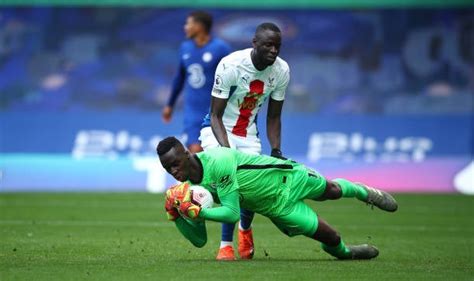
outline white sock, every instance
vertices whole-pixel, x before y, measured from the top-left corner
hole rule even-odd
[[[231,241],[221,241],[220,248],[223,248],[227,246],[233,246],[233,242]]]

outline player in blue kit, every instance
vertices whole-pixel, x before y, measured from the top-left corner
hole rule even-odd
[[[187,137],[186,145],[191,152],[197,152],[202,151],[199,138],[203,117],[208,113],[210,103],[215,71],[220,60],[225,56],[230,53],[230,46],[221,39],[211,36],[210,32],[213,20],[209,13],[202,11],[194,11],[188,15],[184,29],[187,40],[183,42],[180,48],[180,60],[178,72],[173,82],[171,94],[166,107],[163,109],[162,114],[163,121],[167,123],[171,120],[174,106],[179,95],[183,90],[184,94],[184,132]]]

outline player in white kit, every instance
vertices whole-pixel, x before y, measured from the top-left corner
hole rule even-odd
[[[280,148],[281,138],[281,113],[286,90],[290,77],[288,64],[278,56],[281,44],[281,31],[274,23],[263,23],[257,27],[253,41],[253,48],[246,49],[234,52],[222,59],[216,70],[211,102],[210,114],[206,116],[200,136],[201,144],[204,150],[220,146],[230,147],[251,154],[261,154],[261,145],[255,121],[256,115],[265,101],[269,96],[267,118],[267,137],[272,148],[271,155],[279,158],[283,158]],[[254,213],[242,209],[239,227],[239,240],[238,251],[241,259],[252,259],[254,252],[254,248],[251,224]],[[217,256],[217,260],[234,260],[233,239],[234,224],[223,224],[221,245]]]

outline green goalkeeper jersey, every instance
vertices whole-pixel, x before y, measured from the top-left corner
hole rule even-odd
[[[290,199],[299,193],[294,189],[304,188],[307,180],[308,170],[304,165],[288,160],[283,160],[263,155],[252,155],[243,153],[236,150],[224,147],[219,147],[195,154],[203,166],[203,177],[201,183],[191,183],[203,186],[211,192],[216,201],[221,203],[221,207],[201,210],[200,218],[222,221],[230,220],[229,216],[238,217],[240,207],[271,217],[281,215]]]

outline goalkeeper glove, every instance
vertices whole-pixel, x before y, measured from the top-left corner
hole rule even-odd
[[[194,219],[198,218],[199,214],[201,210],[201,207],[192,203],[189,199],[188,201],[182,202],[180,203],[179,208],[180,212],[186,217],[191,218],[189,219]]]
[[[170,188],[167,192],[167,200],[170,200],[175,208],[178,208],[181,202],[188,200],[190,200],[191,196],[191,192],[189,188],[190,185],[188,183],[184,182],[176,185]]]
[[[166,200],[165,204],[165,208],[167,215],[168,220],[173,221],[174,221],[180,216],[177,210],[173,205],[173,202]]]
[[[180,215],[177,209],[182,201],[189,200],[190,196],[191,196],[188,183],[183,183],[173,186],[166,191],[165,209],[167,213],[168,220],[175,221]]]
[[[180,216],[177,209],[175,208],[174,203],[174,197],[172,188],[171,188],[166,191],[165,204],[165,208],[167,215],[168,220],[173,221],[174,221]]]
[[[281,150],[277,148],[273,148],[271,151],[271,156],[277,158],[284,160],[287,160],[287,158],[283,157]]]

